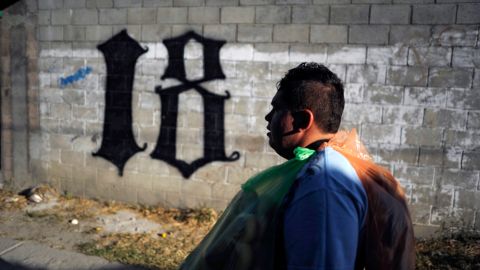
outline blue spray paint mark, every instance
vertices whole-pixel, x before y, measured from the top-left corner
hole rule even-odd
[[[59,82],[61,87],[64,87],[77,81],[84,79],[88,74],[92,72],[93,69],[90,67],[83,67],[78,70],[72,75],[65,77],[60,78]]]

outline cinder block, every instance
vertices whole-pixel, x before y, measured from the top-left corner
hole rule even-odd
[[[272,41],[273,33],[273,27],[270,25],[239,25],[238,28],[238,41],[241,42],[270,42]]]
[[[91,8],[113,8],[113,0],[87,0],[86,3],[86,7],[90,9]]]
[[[313,0],[313,4],[350,4],[351,2],[351,0]]]
[[[445,154],[445,149],[443,148],[439,148],[421,147],[420,149],[419,164],[421,166],[438,167],[442,167],[443,165],[443,161]],[[440,184],[438,179],[438,174],[436,174],[435,179],[437,186]]]
[[[277,62],[283,63],[288,62],[288,45],[284,44],[278,44],[273,43],[269,44],[256,44],[255,49],[253,53],[253,60],[256,61],[274,62],[279,63]],[[266,69],[268,73],[268,67],[264,69]]]
[[[276,0],[240,0],[240,5],[265,5],[274,4],[274,1]]]
[[[410,13],[411,9],[409,5],[372,5],[371,9],[370,22],[372,24],[409,24],[410,20]]]
[[[418,226],[419,225],[425,224],[426,225],[430,223],[431,206],[430,205],[420,204],[411,204],[410,209],[411,214],[412,222]]]
[[[182,181],[181,184],[181,188],[182,196],[192,196],[205,197],[210,198],[212,195],[212,184],[207,182],[190,180],[188,181]]]
[[[370,103],[377,104],[390,104],[397,105],[402,103],[404,88],[400,87],[380,85],[371,85],[366,88],[365,95],[365,101]]]
[[[418,66],[389,66],[387,69],[387,84],[390,85],[415,86],[426,86],[428,77],[428,67]]]
[[[446,67],[436,67],[430,69],[429,82],[429,86],[434,87],[449,87],[464,88],[468,88],[472,86],[473,69],[469,68],[458,68],[454,69]]]
[[[446,103],[447,96],[447,92],[445,88],[435,88],[413,87],[406,87],[405,92],[404,105],[418,105],[433,106],[444,107]]]
[[[330,7],[330,24],[368,24],[369,16],[369,5],[334,5]]]
[[[443,128],[428,128],[410,127],[402,128],[402,133],[401,137],[402,141],[402,144],[412,145],[427,146],[434,146],[438,147],[442,145]]]
[[[50,165],[48,170],[48,174],[50,177],[59,178],[71,180],[72,178],[73,167],[72,165],[64,164],[52,161],[51,160]]]
[[[40,25],[47,25],[51,24],[51,11],[49,10],[41,10],[43,11],[39,11],[37,15],[37,23]]]
[[[406,26],[400,25],[392,25],[390,32],[390,39],[389,44],[397,44],[418,45],[416,46],[423,45],[429,45],[430,41],[430,32],[431,26],[418,26],[410,25]]]
[[[435,3],[435,0],[393,0],[393,3],[397,4],[431,4]]]
[[[373,105],[346,104],[343,115],[342,119],[345,121],[357,123],[375,123],[380,124],[382,115],[382,107]]]
[[[455,5],[439,4],[434,5],[414,5],[413,7],[412,24],[454,24],[455,21],[456,7]]]
[[[267,99],[272,98],[275,94],[277,90],[275,86],[276,85],[276,81],[272,81],[268,80],[266,81],[256,81],[253,83],[252,90],[252,96],[256,98],[265,98]]]
[[[113,36],[112,27],[110,26],[105,26],[98,25],[94,26],[87,26],[86,29],[86,40],[89,41],[99,41],[108,40],[109,38]]]
[[[457,19],[457,24],[479,24],[480,22],[480,16],[478,11],[480,10],[480,3],[466,3],[464,4],[459,4],[458,8]]]
[[[418,147],[402,146],[387,144],[382,144],[376,149],[377,151],[378,163],[391,163],[410,164],[414,165],[417,163],[419,150]]]
[[[389,26],[377,25],[351,25],[349,28],[349,39],[348,43],[353,44],[387,44],[388,40]]]
[[[474,89],[448,89],[448,93],[447,106],[448,108],[452,108],[470,110],[480,110],[480,102],[479,87]]]
[[[38,9],[43,10],[49,10],[63,8],[63,1],[53,0],[44,0],[38,2]]]
[[[51,13],[51,21],[52,25],[66,25],[70,24],[72,20],[72,16],[73,12],[72,10],[60,9],[58,10],[52,10]]]
[[[219,23],[220,21],[220,9],[216,7],[190,7],[192,8],[188,8],[188,23],[208,24],[212,24]]]
[[[291,14],[291,8],[288,6],[261,6],[255,8],[255,22],[258,23],[288,23],[290,22]]]
[[[462,167],[463,169],[472,170],[480,170],[480,152],[478,151],[474,151],[470,152],[464,152],[463,158],[462,161]]]
[[[432,44],[442,46],[475,46],[476,42],[476,38],[478,34],[478,27],[474,26],[466,25],[441,25],[437,26],[434,26],[432,30]]]
[[[430,167],[403,166],[395,166],[394,175],[397,179],[407,182],[410,182],[419,185],[432,185],[434,178],[434,168]],[[417,202],[419,201],[414,201]]]
[[[479,49],[464,47],[455,47],[453,51],[453,57],[452,66],[455,67],[473,67],[480,68],[480,51]]]
[[[362,103],[365,89],[365,85],[361,84],[346,83],[345,85],[344,83],[344,94],[345,102],[348,103]]]
[[[203,29],[202,25],[183,24],[179,25],[172,25],[172,36],[179,36],[184,34],[189,31],[193,31],[199,34],[201,34],[203,33]]]
[[[375,84],[384,84],[386,76],[386,66],[378,65],[349,65],[347,68],[347,76],[346,81],[349,83],[354,83]]]
[[[102,24],[112,25],[121,24],[127,24],[127,9],[100,9],[99,12],[99,23]]]
[[[92,121],[97,120],[97,109],[95,108],[83,107],[77,106],[73,106],[73,109],[72,114],[75,119],[82,120]]]
[[[423,108],[412,107],[400,106],[396,107],[384,107],[382,119],[382,123],[390,124],[407,125],[421,125],[423,121]]]
[[[154,8],[161,7],[172,6],[172,0],[143,0],[143,7],[148,8]]]
[[[164,39],[172,37],[171,36],[171,30],[170,26],[168,26],[160,24],[156,24],[152,25],[142,25],[141,28],[141,40],[143,41],[147,41],[158,42]],[[152,72],[158,72],[156,73],[157,75],[159,71],[158,69],[156,70],[149,70]],[[149,50],[153,49],[154,48],[149,48]]]
[[[39,26],[38,29],[37,36],[39,41],[59,41],[63,40],[63,27],[61,26]]]
[[[223,199],[227,200],[231,200],[239,191],[240,193],[241,187],[238,185],[229,184],[221,183],[214,183],[212,189],[213,198]]]
[[[265,62],[251,62],[249,63],[243,63],[236,68],[236,76],[234,76],[240,80],[238,81],[244,80],[248,80],[258,82],[265,81],[270,79],[269,75],[269,63]]]
[[[467,129],[471,130],[480,129],[480,112],[474,112],[470,111],[469,113],[468,111]]]
[[[137,7],[141,7],[142,5],[142,1],[134,0],[114,0],[114,7],[119,8],[124,8]]]
[[[329,45],[327,51],[327,63],[332,64],[364,64],[366,61],[366,47],[362,46],[349,46]]]
[[[291,45],[289,52],[289,62],[307,62],[311,61],[315,62],[322,63],[326,62],[327,52],[327,45]]]
[[[343,25],[311,25],[310,36],[310,42],[315,43],[347,43],[348,31],[348,27]]]
[[[152,175],[147,173],[131,171],[125,171],[125,173],[122,177],[124,178],[123,181],[124,184],[126,189],[130,189],[135,190],[136,188],[149,189],[150,189],[151,192],[153,188],[152,179]]]
[[[450,146],[461,147],[462,147],[462,150],[475,150],[478,146],[478,142],[480,139],[480,135],[478,132],[474,131],[464,131],[450,130],[446,130],[446,134],[445,136],[446,140],[445,144]]]
[[[173,0],[173,6],[183,7],[188,6],[196,6],[194,7],[202,6],[204,4],[204,0]]]
[[[398,65],[407,65],[407,60],[408,50],[406,46],[386,46],[388,47],[383,46],[379,47],[373,46],[369,46],[367,53],[367,63],[370,64]]]
[[[352,3],[355,4],[387,4],[391,3],[391,0],[352,0]]]
[[[74,11],[73,9],[73,14],[72,23],[75,25],[94,25],[98,24],[98,11],[95,9],[75,9]]]
[[[248,179],[252,177],[259,172],[259,170],[255,168],[245,168],[233,166],[227,168],[227,178],[226,182],[233,185],[237,185],[245,183]]]
[[[81,166],[85,166],[85,153],[83,152],[79,152],[68,150],[61,149],[60,152],[60,159],[62,164],[69,164],[75,167]]]
[[[272,153],[248,153],[248,152],[244,155],[246,155],[246,168],[257,168],[261,170],[265,169],[266,168],[280,164],[284,162],[283,158],[282,158],[276,154]]]
[[[84,105],[85,103],[85,91],[77,90],[64,89],[63,91],[62,89],[62,97],[63,101],[69,104],[76,105]]]
[[[320,6],[304,5],[299,6],[292,6],[292,23],[297,23],[324,24],[328,24],[329,14],[329,6]]]
[[[86,6],[86,0],[64,0],[64,8],[85,8]]]
[[[363,140],[367,143],[381,143],[400,144],[400,127],[395,125],[362,124],[361,132],[361,136]]]
[[[206,0],[206,6],[238,6],[239,4],[239,0]]]
[[[453,110],[441,109],[426,108],[424,116],[424,126],[436,128],[434,127],[444,127],[452,129],[461,130],[465,130],[467,121],[467,111],[457,111]]]
[[[186,23],[187,21],[188,8],[174,7],[166,7],[164,8],[158,8],[157,15],[157,23],[173,24]]]
[[[264,149],[266,145],[266,136],[262,134],[263,135],[257,135],[241,134],[241,135],[233,137],[233,148],[236,149],[240,149],[251,152],[263,152]]]
[[[128,24],[155,24],[156,22],[156,9],[146,8],[129,8],[128,11],[127,16],[127,20]]]
[[[478,191],[466,190],[459,190],[455,192],[455,201],[454,203],[455,207],[467,209],[479,209],[480,207],[480,192]]]
[[[289,4],[300,5],[310,4],[310,0],[277,0],[275,3],[275,4],[280,5],[285,5]]]
[[[273,32],[273,38],[274,42],[293,42],[291,43],[298,42],[308,42],[309,38],[309,25],[301,24],[289,24],[281,25],[283,24],[274,25]]]
[[[222,24],[227,23],[254,23],[255,19],[255,8],[253,7],[222,7],[221,10],[221,22]]]
[[[443,47],[410,47],[408,62],[409,65],[432,66],[449,66],[451,59],[451,48]]]
[[[63,29],[64,33],[63,33],[65,42],[66,41],[84,41],[86,38],[86,30],[84,26],[75,26],[65,25]]]

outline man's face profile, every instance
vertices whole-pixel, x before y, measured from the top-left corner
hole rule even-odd
[[[267,128],[268,132],[267,135],[269,139],[269,145],[281,156],[287,159],[293,158],[293,150],[298,144],[296,136],[297,131],[294,127],[294,119],[290,110],[289,110],[285,100],[285,94],[281,91],[277,91],[276,95],[273,98],[271,103],[272,107],[271,111],[265,116],[265,119],[268,123]]]

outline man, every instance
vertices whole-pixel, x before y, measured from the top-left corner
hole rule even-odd
[[[278,90],[272,101],[272,110],[266,115],[269,144],[278,154],[289,160],[283,164],[265,171],[247,181],[212,230],[186,260],[181,269],[303,269],[414,269],[413,233],[411,223],[403,193],[391,174],[371,162],[367,153],[354,132],[338,132],[344,105],[343,85],[336,75],[322,65],[314,63],[303,63],[288,72],[278,85]]]

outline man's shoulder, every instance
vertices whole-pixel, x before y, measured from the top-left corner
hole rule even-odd
[[[362,200],[366,197],[364,189],[356,172],[352,166],[345,157],[330,147],[328,147],[323,150],[318,151],[300,172],[294,184],[294,191],[296,199],[298,199],[312,192],[320,190],[325,190],[331,192],[339,192],[347,194],[356,194],[357,199]]]
[[[342,154],[330,147],[326,147],[324,150],[318,151],[316,155],[312,158],[312,162],[308,163],[305,171],[317,178],[323,178],[323,181],[331,182],[332,185],[339,184],[343,187],[342,183],[350,183],[356,185],[361,185],[361,182],[355,170],[348,160]]]

